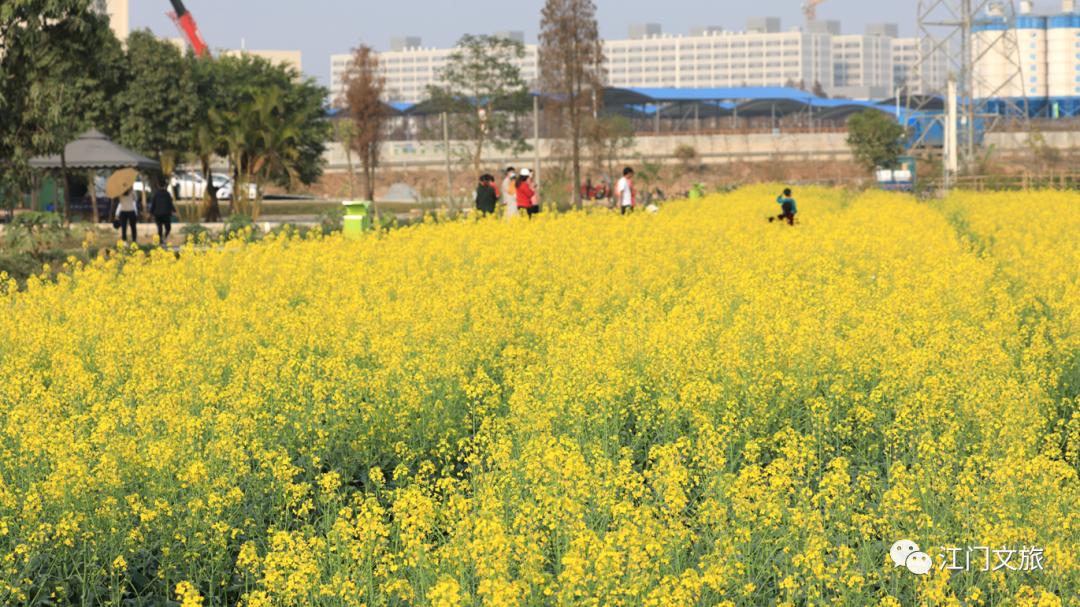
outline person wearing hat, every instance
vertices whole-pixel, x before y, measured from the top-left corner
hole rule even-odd
[[[524,211],[530,218],[539,212],[540,208],[537,202],[538,196],[534,189],[534,184],[532,172],[527,168],[521,170],[520,174],[517,181],[516,194],[517,207],[519,212]]]
[[[495,212],[499,197],[499,193],[495,186],[495,177],[489,174],[481,175],[475,198],[475,203],[477,210],[482,216],[486,216]]]

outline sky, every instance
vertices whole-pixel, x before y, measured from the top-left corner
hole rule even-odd
[[[240,48],[242,40],[249,49],[302,50],[304,72],[328,85],[331,54],[346,53],[363,42],[380,51],[387,49],[392,36],[420,36],[425,46],[449,47],[464,33],[482,34],[508,30],[524,30],[527,42],[535,42],[543,0],[287,0],[184,0],[208,44],[215,49]],[[800,0],[596,0],[601,33],[604,38],[625,38],[631,23],[660,23],[665,33],[686,34],[694,26],[721,26],[729,30],[741,30],[750,16],[781,16],[783,30],[803,24]],[[827,0],[819,9],[819,19],[841,20],[844,33],[861,33],[867,23],[890,22],[899,24],[902,35],[911,35],[915,32],[916,0]],[[179,33],[166,15],[172,8],[167,0],[131,0],[131,29],[148,28],[160,36],[177,37]]]

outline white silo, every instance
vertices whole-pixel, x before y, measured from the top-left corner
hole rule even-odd
[[[1004,58],[1002,54],[1008,29],[1007,22],[999,6],[994,5],[985,17],[973,25],[971,47],[974,76],[974,97],[983,99],[999,95],[1003,76],[1002,63]]]
[[[1075,13],[1075,3],[1069,0],[1063,1],[1063,13],[1049,18],[1047,34],[1049,87],[1048,94],[1052,101],[1056,103],[1080,97],[1080,15]]]
[[[1024,97],[1035,100],[1045,99],[1048,93],[1047,28],[1047,17],[1032,15],[1028,11],[1016,16],[1016,38],[1018,58],[1022,73],[1022,83],[1017,79],[1016,86],[1011,88],[1009,97]]]
[[[1034,100],[1037,104],[1047,97],[1048,91],[1046,18],[1031,14],[1032,4],[1023,1],[1011,27],[1002,6],[993,4],[986,17],[973,27],[972,52],[974,56],[975,84],[974,94],[978,98],[1005,98]]]

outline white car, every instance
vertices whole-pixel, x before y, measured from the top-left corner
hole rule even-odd
[[[198,173],[176,172],[170,180],[169,188],[169,192],[175,196],[179,193],[178,198],[182,200],[187,199],[198,199],[202,198],[205,192],[205,180]],[[147,185],[141,178],[135,182],[134,189],[135,192],[142,192],[145,190],[148,196],[153,192],[153,185]]]
[[[179,190],[179,200],[187,200],[202,199],[205,195],[207,182],[201,174],[192,172],[176,172],[170,181],[169,192],[175,196]],[[211,176],[214,184],[218,189],[218,200],[232,200],[234,191],[233,180],[226,175],[214,172]],[[248,184],[248,198],[252,199],[256,198],[259,190],[255,184]],[[147,188],[141,179],[135,183],[134,190],[140,192]],[[148,194],[152,192],[152,188],[148,188]]]
[[[234,185],[233,180],[226,175],[218,173],[213,173],[212,179],[215,186],[219,188],[218,193],[219,200],[232,200],[234,193]],[[248,199],[251,200],[256,198],[258,194],[258,189],[255,183],[248,183]]]

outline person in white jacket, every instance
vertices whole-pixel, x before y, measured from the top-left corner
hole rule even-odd
[[[130,189],[118,198],[118,204],[116,210],[116,217],[120,225],[122,232],[122,240],[127,241],[127,233],[129,224],[131,231],[131,242],[137,242],[137,234],[136,229],[138,217],[137,210],[137,204],[132,190]]]
[[[505,207],[505,215],[507,219],[515,217],[518,212],[516,194],[516,187],[517,171],[512,167],[506,169],[501,191],[503,203]]]

